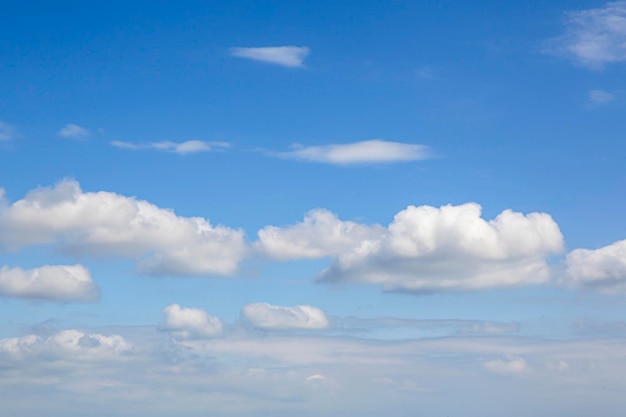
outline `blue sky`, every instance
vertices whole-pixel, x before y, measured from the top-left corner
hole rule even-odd
[[[487,416],[621,416],[624,407],[626,250],[624,147],[626,84],[626,2],[420,2],[400,1],[360,2],[252,1],[228,2],[9,2],[0,14],[0,352],[0,408],[21,416],[312,415]]]

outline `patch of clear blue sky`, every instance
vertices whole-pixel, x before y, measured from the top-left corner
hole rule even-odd
[[[308,209],[324,206],[344,218],[386,224],[406,205],[480,202],[489,218],[506,209],[549,212],[560,225],[568,247],[598,247],[626,237],[623,215],[626,208],[623,133],[625,129],[623,64],[595,72],[542,53],[543,41],[561,34],[565,9],[600,7],[599,1],[479,2],[363,1],[111,2],[5,2],[0,13],[0,119],[17,127],[19,135],[0,150],[0,184],[13,201],[37,185],[49,185],[67,176],[79,180],[85,191],[106,190],[142,198],[183,215],[206,216],[215,223],[244,228],[252,240],[261,226],[296,223]],[[329,287],[309,284],[321,263],[260,267],[262,279],[280,281],[274,286],[260,280],[158,279],[153,286],[134,276],[130,264],[96,267],[93,278],[104,288],[100,307],[111,321],[119,324],[113,292],[126,300],[122,308],[140,322],[154,321],[164,305],[174,302],[193,304],[232,319],[246,302],[307,303],[323,307],[331,314],[395,315],[421,317],[426,311],[440,318],[458,317],[471,308],[478,319],[520,320],[537,316],[533,309],[505,292],[417,297],[382,294],[375,288],[353,288],[349,297]],[[439,158],[415,163],[348,168],[287,161],[264,156],[257,148],[283,151],[295,142],[310,145],[354,142],[374,138],[429,145]],[[231,150],[183,156],[154,152],[132,152],[109,146],[111,140],[142,142],[166,140],[180,142],[193,139],[231,142]],[[229,57],[229,47],[308,46],[311,50],[303,68],[286,68]],[[54,136],[68,122],[91,128],[93,135],[86,141],[73,141]],[[595,88],[614,91],[618,99],[606,106],[589,108],[588,93]],[[33,305],[4,300],[6,304],[28,315]],[[26,255],[2,254],[2,264],[12,264]],[[66,311],[96,312],[96,306],[67,306]],[[502,298],[510,309],[503,313]]]

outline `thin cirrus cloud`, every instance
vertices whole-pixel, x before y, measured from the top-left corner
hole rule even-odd
[[[331,265],[320,275],[319,280],[327,282],[348,281],[382,285],[388,291],[424,292],[472,290],[509,287],[544,283],[552,276],[547,261],[548,256],[560,253],[563,249],[563,238],[558,226],[547,213],[522,213],[506,210],[490,221],[481,217],[481,206],[473,202],[457,206],[411,206],[396,214],[392,223],[386,228],[379,225],[361,225],[340,220],[329,212],[310,212],[302,223],[281,228],[269,226],[260,231],[256,249],[269,256],[280,259],[281,248],[289,248],[286,259],[331,257]],[[321,215],[322,221],[314,220]]]
[[[589,100],[590,104],[597,106],[597,105],[601,105],[606,104],[612,102],[615,98],[613,94],[604,90],[591,90],[589,93]]]
[[[109,142],[112,146],[124,149],[133,150],[155,150],[174,153],[181,155],[194,153],[205,152],[220,150],[230,147],[229,143],[221,142],[211,142],[195,140],[189,140],[191,141],[179,142],[163,141],[144,144],[136,144],[131,142],[117,141]]]
[[[15,131],[16,131],[15,127],[7,123],[0,120],[0,141],[7,141],[13,139],[15,136]]]
[[[89,129],[80,126],[72,123],[67,124],[61,129],[57,133],[57,135],[64,138],[81,140],[89,137],[91,133]]]
[[[295,145],[291,151],[273,153],[269,154],[281,158],[337,165],[350,165],[384,163],[404,162],[428,159],[432,157],[429,147],[417,144],[411,144],[375,139],[346,144],[335,144],[320,146],[307,146]]]
[[[243,231],[221,226],[213,226],[206,218],[177,216],[172,210],[160,208],[146,201],[107,192],[83,192],[76,181],[64,180],[52,187],[34,189],[22,199],[11,203],[0,199],[0,247],[10,250],[16,250],[26,246],[50,244],[55,245],[63,252],[71,256],[116,257],[136,259],[139,272],[149,275],[199,276],[204,275],[227,275],[236,271],[240,260],[245,256],[248,250]]]
[[[320,309],[315,307],[304,305],[300,305],[289,307],[272,305],[267,303],[254,303],[245,306],[242,311],[243,317],[255,327],[268,330],[285,330],[306,329],[310,330],[327,328],[329,323],[325,313]]]
[[[565,21],[565,33],[561,36],[550,40],[546,43],[544,51],[569,58],[590,69],[601,69],[607,64],[626,61],[626,1],[607,2],[604,7],[568,12]]]
[[[279,46],[275,47],[235,47],[230,49],[230,54],[235,57],[259,61],[286,67],[303,67],[303,62],[310,51],[308,47],[292,46]]]
[[[47,265],[37,268],[25,270],[20,268],[14,268],[4,267],[0,268],[0,295],[7,297],[64,302],[75,301],[95,301],[99,295],[99,289],[94,283],[88,270],[81,265],[57,265],[51,266]]]
[[[198,339],[216,336],[223,332],[223,322],[218,318],[210,315],[204,310],[197,308],[184,308],[177,304],[174,304],[167,307],[163,310],[163,320],[160,326],[161,330],[169,333],[174,337],[178,339]]]

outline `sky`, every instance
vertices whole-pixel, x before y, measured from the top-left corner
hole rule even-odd
[[[625,403],[626,341],[626,144],[626,1],[350,1],[248,1],[22,2],[7,0],[0,11],[0,407],[2,414],[26,417],[119,416],[380,416],[421,417],[622,416]]]

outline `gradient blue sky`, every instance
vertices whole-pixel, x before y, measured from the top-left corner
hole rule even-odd
[[[626,129],[626,1],[446,2],[404,1],[4,2],[0,9],[0,221],[0,408],[18,416],[247,416],[251,415],[468,416],[621,416],[624,410],[626,253],[626,182],[624,133]]]

